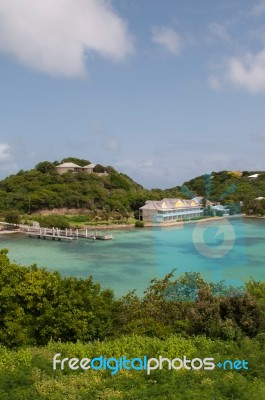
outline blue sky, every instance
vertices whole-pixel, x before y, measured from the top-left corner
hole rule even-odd
[[[0,178],[22,169],[30,169],[39,161],[47,160],[54,161],[69,156],[86,158],[95,163],[114,166],[118,171],[126,173],[146,187],[172,187],[198,175],[220,170],[265,170],[265,1],[227,0],[163,0],[46,0],[40,3],[33,0],[0,0]]]

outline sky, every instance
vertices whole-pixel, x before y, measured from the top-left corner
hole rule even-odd
[[[265,170],[265,1],[233,0],[71,0],[0,0],[0,178],[23,170],[31,169],[40,161],[55,161],[70,156],[87,159],[96,164],[109,165],[126,174],[147,188],[168,188],[178,185],[196,176],[222,170]]]

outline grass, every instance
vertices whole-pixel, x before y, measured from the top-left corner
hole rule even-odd
[[[136,221],[136,219],[130,216],[127,220],[123,219],[118,219],[120,220],[114,219],[107,220],[101,219],[92,219],[90,218],[92,217],[87,214],[79,214],[75,215],[63,215],[68,219],[71,228],[78,228],[80,229],[85,226],[96,226],[101,227],[99,226],[118,225],[125,225],[123,224],[130,225],[130,224],[134,225]],[[22,215],[21,220],[26,223],[29,224],[34,221],[36,221],[38,216],[36,215]],[[49,215],[53,215],[55,214],[51,214]]]

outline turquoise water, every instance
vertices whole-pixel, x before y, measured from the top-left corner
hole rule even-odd
[[[30,265],[34,263],[50,270],[57,270],[64,276],[73,276],[86,278],[90,275],[104,287],[113,288],[117,296],[127,293],[130,290],[136,289],[140,295],[153,277],[161,277],[175,268],[177,276],[189,271],[201,272],[203,277],[210,281],[217,281],[223,279],[228,283],[238,286],[251,277],[257,280],[265,281],[265,221],[249,220],[243,222],[239,219],[229,221],[229,226],[225,225],[220,221],[211,224],[189,224],[178,227],[161,229],[142,229],[126,231],[113,231],[113,241],[95,241],[79,239],[70,243],[30,239],[25,235],[18,234],[0,235],[0,248],[7,247],[11,259],[23,265]],[[213,257],[219,254],[218,259]],[[199,225],[203,231],[198,230]],[[206,248],[208,253],[204,254]]]

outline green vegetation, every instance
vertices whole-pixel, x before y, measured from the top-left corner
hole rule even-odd
[[[169,335],[177,333],[190,336],[203,334],[212,339],[221,339],[238,340],[246,336],[253,337],[264,331],[265,283],[249,282],[244,289],[236,290],[221,284],[210,284],[203,281],[198,273],[190,273],[173,280],[173,273],[167,275],[161,280],[154,278],[141,299],[133,291],[120,299],[115,299],[112,290],[104,290],[90,277],[86,279],[78,279],[73,277],[63,278],[56,272],[49,272],[34,265],[26,268],[13,263],[8,259],[7,250],[0,250],[0,298],[2,305],[0,320],[0,333],[1,343],[9,347],[34,344],[47,344],[51,339],[64,341],[90,340],[117,337],[123,334],[137,334],[165,338]]]
[[[73,157],[68,157],[61,160],[61,163],[65,163],[70,162],[78,165],[82,167],[92,163],[89,160],[85,159],[81,159]],[[60,164],[56,162],[55,162],[55,164]]]
[[[255,214],[263,216],[265,213],[265,200],[254,200],[259,197],[265,197],[265,172],[259,171],[243,171],[242,176],[240,173],[231,171],[221,171],[219,172],[212,172],[210,178],[206,179],[204,175],[195,178],[189,181],[184,183],[184,188],[188,188],[190,191],[199,196],[206,196],[206,190],[209,194],[208,199],[212,201],[219,201],[223,204],[228,204],[232,206],[231,214],[238,212],[237,206],[242,200],[243,202],[242,211],[248,215]],[[257,172],[260,175],[255,179],[251,180],[247,177]]]
[[[141,228],[144,227],[144,222],[139,220],[135,222],[135,227]]]
[[[61,399],[74,400],[102,399],[111,400],[148,400],[152,399],[165,400],[195,400],[199,399],[208,400],[259,400],[264,399],[265,386],[264,359],[264,338],[251,339],[245,338],[240,344],[232,341],[211,340],[204,337],[184,338],[178,335],[173,335],[164,340],[139,336],[132,336],[124,337],[114,340],[101,342],[95,341],[87,344],[83,344],[79,342],[75,344],[51,343],[44,347],[31,347],[17,351],[0,348],[0,400],[57,400]],[[64,357],[72,358],[93,357],[101,355],[119,358],[124,355],[129,359],[146,356],[151,357],[165,356],[171,359],[186,356],[192,358],[213,357],[216,362],[228,359],[246,359],[249,363],[249,371],[224,371],[216,368],[212,371],[191,371],[181,370],[177,371],[164,369],[154,371],[148,376],[145,371],[129,371],[123,370],[112,376],[109,371],[75,371],[68,369],[53,371],[52,366],[53,356],[59,352]]]
[[[10,224],[19,224],[20,222],[20,213],[17,211],[9,211],[5,213],[5,222],[9,223]]]
[[[103,219],[108,221],[110,219],[126,221],[140,206],[144,205],[147,199],[159,199],[163,197],[163,191],[159,190],[146,190],[126,175],[118,172],[110,166],[106,167],[98,164],[95,168],[95,173],[88,174],[84,172],[76,173],[70,171],[59,175],[54,167],[58,164],[57,160],[53,163],[45,161],[37,164],[35,168],[29,171],[20,171],[15,175],[11,175],[0,182],[0,212],[4,212],[15,209],[22,213],[30,214],[43,209],[76,209],[82,211],[89,211],[93,219]],[[89,160],[82,160],[70,157],[61,161],[64,162],[74,162],[81,166],[88,164]],[[109,174],[100,176],[96,173],[101,173],[105,171]]]
[[[59,273],[49,272],[34,265],[30,267],[19,266],[8,259],[7,250],[3,248],[0,252],[0,398],[4,400],[24,400],[91,399],[174,399],[178,400],[193,399],[261,399],[265,389],[264,377],[265,343],[264,337],[265,311],[265,283],[250,281],[241,290],[225,286],[222,282],[215,284],[207,283],[196,273],[188,273],[173,280],[173,272],[160,279],[153,279],[142,298],[131,292],[119,299],[115,299],[113,291],[101,288],[93,279],[62,278]],[[64,357],[95,357],[100,355],[119,358],[124,355],[130,358],[146,356],[151,357],[163,356],[171,358],[187,356],[193,358],[214,357],[215,361],[243,359],[249,362],[249,370],[222,371],[216,367],[213,371],[155,370],[148,376],[145,371],[120,371],[113,377],[109,371],[73,371],[67,368],[62,371],[52,369],[52,358],[58,352]]]
[[[67,214],[67,209],[74,209],[81,214],[87,214],[88,222],[126,223],[133,216],[137,220],[139,216],[138,208],[145,204],[145,200],[158,200],[164,198],[202,196],[207,216],[213,212],[206,207],[206,195],[210,201],[217,201],[230,206],[230,214],[241,212],[239,204],[243,200],[243,213],[265,216],[265,200],[254,200],[258,197],[265,195],[265,172],[260,172],[257,179],[250,180],[248,176],[254,171],[245,171],[241,174],[229,171],[213,172],[210,177],[200,176],[186,182],[181,187],[177,186],[173,188],[164,190],[158,189],[147,190],[126,175],[118,172],[111,166],[105,167],[99,164],[94,168],[95,173],[89,174],[84,172],[76,173],[69,171],[60,176],[55,169],[59,161],[52,162],[45,161],[37,164],[35,168],[29,171],[20,171],[15,175],[11,175],[0,182],[0,212],[4,213],[8,211],[18,210],[22,214],[29,214],[44,210],[63,209],[62,213]],[[62,162],[73,162],[81,166],[89,165],[90,161],[71,157],[62,160]]]

